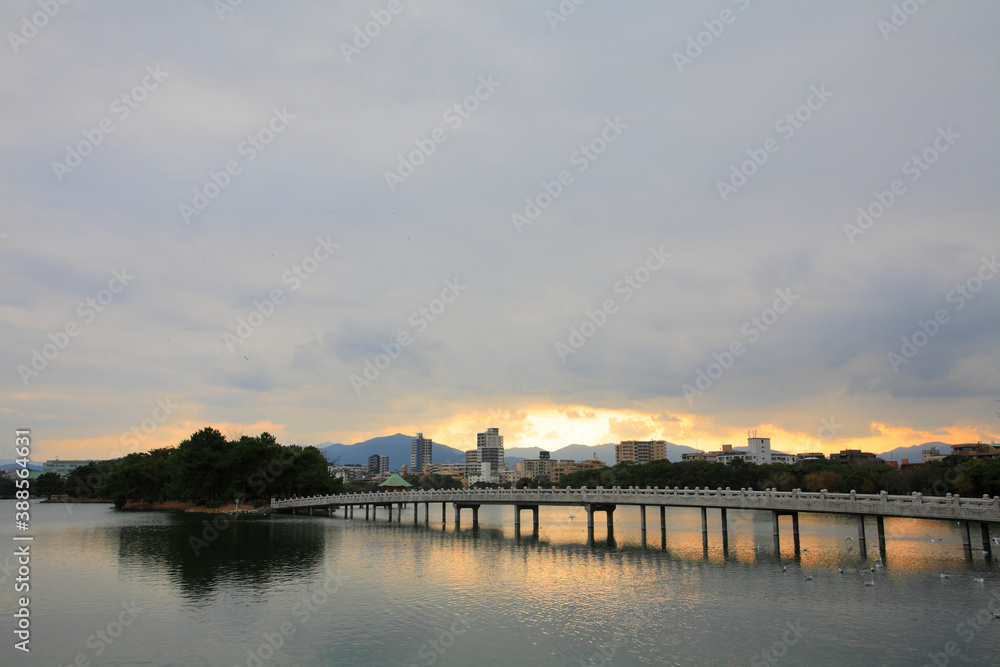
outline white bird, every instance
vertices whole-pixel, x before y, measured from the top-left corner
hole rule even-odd
[[[782,568],[782,572],[787,572],[787,566],[783,566]]]
[[[801,550],[802,552],[806,552],[809,550],[806,548],[802,548]]]
[[[806,581],[810,581],[814,579],[815,578],[811,575],[810,575],[805,578]]]
[[[853,541],[854,539],[854,538],[850,536],[846,536],[848,537],[845,537],[845,541]]]
[[[973,581],[977,583],[983,584],[984,582],[984,578],[974,578]]]
[[[572,514],[568,516],[568,517],[571,521],[575,519],[575,515]]]
[[[994,544],[1000,545],[1000,537],[993,537],[992,540]]]
[[[941,573],[940,576],[941,579],[949,578],[950,576],[950,574]]]
[[[838,568],[838,572],[839,574],[843,574],[844,572],[845,571],[841,568]]]
[[[869,582],[865,582],[865,586],[870,586],[874,587],[875,586],[875,582],[873,581],[867,581]]]
[[[993,620],[1000,619],[1000,613],[994,612],[990,612],[993,614]]]

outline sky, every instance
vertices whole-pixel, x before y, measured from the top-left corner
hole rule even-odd
[[[1,425],[13,452],[14,429],[31,429],[33,458],[108,458],[175,444],[207,425],[230,435],[270,432],[285,444],[351,443],[403,431],[466,450],[486,427],[499,426],[507,447],[545,447],[658,438],[707,450],[743,440],[753,430],[786,452],[882,451],[927,442],[990,442],[1000,435],[1000,231],[1000,129],[1000,5],[989,1],[808,3],[719,0],[708,2],[296,2],[13,2],[0,8],[5,40],[0,71],[0,231]]]

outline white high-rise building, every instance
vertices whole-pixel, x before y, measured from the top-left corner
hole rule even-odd
[[[748,462],[758,464],[769,464],[773,463],[770,442],[770,438],[762,438],[756,437],[756,432],[748,436]]]
[[[497,472],[507,470],[504,457],[503,436],[499,434],[499,428],[488,428],[485,432],[477,433],[477,446],[478,462],[482,463],[487,462],[491,464],[491,468],[493,472]]]

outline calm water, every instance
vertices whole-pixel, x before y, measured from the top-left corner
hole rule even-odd
[[[115,512],[105,505],[32,505],[31,655],[14,650],[9,615],[15,608],[14,575],[1,572],[0,599],[7,620],[0,660],[3,665],[181,665],[598,665],[922,665],[955,642],[948,664],[1000,665],[1000,621],[974,622],[991,600],[1000,612],[1000,571],[979,552],[967,563],[956,524],[887,519],[887,566],[870,573],[876,553],[858,557],[854,521],[802,515],[802,558],[793,558],[789,523],[780,555],[773,552],[769,514],[730,512],[730,551],[722,553],[718,513],[710,511],[709,551],[703,552],[698,510],[669,510],[667,551],[660,551],[659,517],[649,512],[650,548],[641,549],[637,508],[620,508],[615,512],[617,545],[587,548],[583,508],[542,508],[539,540],[514,540],[511,508],[482,508],[478,533],[441,528],[440,507],[432,508],[430,526],[413,526],[410,510],[400,524],[336,518],[276,515],[236,519],[196,555],[189,538],[202,535],[206,515]],[[13,501],[0,501],[0,539],[12,546]],[[0,556],[2,567],[15,565],[10,546]],[[598,514],[597,538],[603,537],[603,515]]]

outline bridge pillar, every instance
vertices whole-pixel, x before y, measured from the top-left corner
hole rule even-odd
[[[445,502],[441,502],[442,508],[442,526],[445,527],[446,525],[446,507],[447,503]]]
[[[798,511],[792,513],[793,537],[794,552],[796,555],[800,554],[800,541],[799,522]]]
[[[881,515],[877,515],[876,518],[878,541],[878,547],[881,555],[884,556],[886,552],[886,545],[884,525],[884,517]]]
[[[514,508],[514,521],[515,537],[520,537],[520,532],[521,528],[520,519],[521,507],[515,503]]]
[[[461,507],[457,503],[453,505],[454,513],[455,529],[456,531],[460,529],[461,513]]]
[[[983,550],[987,558],[990,559],[991,555],[991,543],[989,533],[989,524],[985,522],[981,522],[980,525]]]
[[[866,546],[866,541],[864,519],[864,515],[857,515],[858,535],[858,541],[859,551],[862,556],[866,556],[867,549]]]
[[[641,536],[642,546],[645,547],[647,539],[646,514],[646,505],[639,505],[640,512],[640,516]]]
[[[665,510],[665,506],[661,505],[659,508],[660,512],[661,541],[661,549],[665,551],[666,549],[666,529]]]
[[[703,545],[703,549],[707,550],[708,542],[707,515],[707,507],[700,507],[701,516],[702,536]]]
[[[539,530],[540,521],[539,520],[539,506],[535,504],[532,508],[533,518],[533,535],[537,538]]]
[[[425,502],[424,504],[425,510],[425,525],[429,525],[429,502]]]
[[[479,526],[478,521],[478,517],[479,505],[472,505],[473,515],[473,529],[476,530]]]
[[[723,547],[723,551],[725,554],[728,550],[728,531],[727,508],[720,508],[721,519],[721,523]]]
[[[969,526],[969,522],[964,520],[960,522],[962,532],[963,542],[963,546],[966,551],[971,551],[971,540]]]
[[[418,503],[414,501],[413,506],[413,523],[416,525],[418,522]]]
[[[776,555],[780,556],[780,544],[779,521],[779,515],[778,511],[772,511],[772,522],[773,538]]]
[[[588,545],[593,545],[594,541],[594,530],[593,509],[591,505],[588,504],[584,506],[587,513],[587,521]]]
[[[397,523],[400,523],[401,521],[402,512],[405,505],[405,503],[399,503],[397,515]]]

